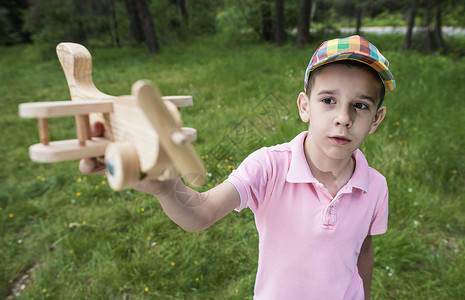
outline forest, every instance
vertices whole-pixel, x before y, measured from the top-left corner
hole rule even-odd
[[[53,46],[64,40],[104,47],[118,47],[144,44],[152,54],[162,50],[165,45],[189,41],[200,35],[211,34],[222,35],[232,42],[244,41],[263,41],[279,46],[286,42],[293,43],[300,49],[313,40],[318,32],[337,30],[344,27],[354,28],[354,32],[359,34],[364,26],[395,27],[405,27],[404,49],[416,48],[428,52],[446,48],[442,30],[443,26],[465,28],[465,2],[458,0],[297,0],[292,1],[276,0],[201,0],[197,1],[183,0],[36,0],[3,0],[0,6],[0,46],[6,46],[22,43],[34,43],[41,47]],[[419,40],[412,42],[414,32],[419,32]],[[413,31],[416,26],[419,30]]]

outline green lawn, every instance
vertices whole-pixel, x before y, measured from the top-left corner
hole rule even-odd
[[[180,229],[166,217],[155,199],[134,191],[112,192],[103,176],[84,176],[78,172],[76,161],[53,164],[36,164],[28,159],[27,146],[38,142],[36,120],[20,119],[17,112],[18,104],[31,101],[68,100],[70,95],[58,59],[41,59],[31,46],[17,46],[10,48],[0,48],[0,164],[0,297],[7,298],[22,277],[27,285],[21,293],[23,299],[51,298],[56,299],[251,299],[257,263],[257,236],[251,211],[232,213],[204,232],[192,234]],[[386,176],[390,189],[390,217],[388,233],[374,238],[375,258],[372,292],[373,299],[465,299],[465,263],[465,149],[465,60],[444,56],[400,52],[402,36],[368,36],[390,61],[398,89],[386,97],[387,117],[376,133],[368,138],[362,149],[371,165]],[[211,38],[202,38],[191,44],[166,47],[161,55],[150,56],[145,48],[89,49],[93,55],[95,84],[103,92],[115,95],[128,94],[132,83],[143,78],[152,80],[165,95],[189,94],[194,96],[194,106],[182,111],[185,125],[198,129],[196,151],[202,156],[210,176],[205,189],[220,182],[251,152],[260,147],[288,141],[305,128],[298,117],[295,101],[303,86],[303,74],[314,49],[322,40],[303,50],[296,50],[291,44],[280,48],[265,44],[233,45]],[[50,119],[51,140],[74,138],[74,122],[72,118]]]

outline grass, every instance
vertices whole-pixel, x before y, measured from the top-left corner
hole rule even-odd
[[[36,54],[32,45],[0,49],[0,104],[2,132],[0,136],[0,270],[0,297],[6,298],[24,280],[26,288],[19,293],[21,299],[143,299],[251,299],[257,263],[257,237],[251,212],[232,213],[204,232],[192,234],[182,231],[166,217],[155,199],[134,191],[112,192],[103,176],[84,176],[78,172],[76,162],[37,164],[28,159],[27,146],[38,142],[36,121],[17,117],[17,105],[24,102],[69,99],[67,85],[57,59],[43,60]],[[461,58],[400,52],[401,36],[368,36],[389,59],[399,88],[385,99],[389,113],[377,133],[369,137],[362,148],[370,164],[386,176],[390,187],[390,219],[388,233],[374,238],[375,258],[372,293],[374,299],[464,299],[465,272],[465,198],[464,129],[465,60]],[[264,44],[231,45],[211,37],[188,45],[166,48],[162,54],[150,57],[143,48],[92,49],[95,84],[104,92],[116,95],[129,93],[131,84],[142,77],[153,80],[165,95],[189,94],[194,96],[194,106],[183,110],[184,123],[198,130],[197,151],[203,158],[209,174],[208,188],[221,181],[252,151],[259,147],[287,141],[306,128],[298,119],[295,101],[303,86],[303,74],[309,58],[319,41],[304,50],[297,50],[289,45],[279,48]],[[50,121],[52,139],[74,138],[74,121],[69,118],[57,118]]]

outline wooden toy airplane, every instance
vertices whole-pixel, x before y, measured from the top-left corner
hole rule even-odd
[[[38,118],[40,143],[28,147],[31,160],[38,162],[57,162],[105,155],[106,171],[109,184],[115,190],[134,188],[141,179],[156,179],[163,180],[182,175],[189,184],[199,186],[205,182],[205,168],[191,144],[196,138],[196,129],[181,126],[181,116],[178,108],[192,105],[192,96],[176,96],[162,97],[158,89],[147,81],[139,80],[132,87],[132,95],[116,97],[104,94],[95,87],[92,78],[92,61],[90,53],[84,46],[73,43],[60,43],[57,47],[57,54],[65,74],[70,91],[72,101],[61,101],[25,103],[19,105],[19,116],[26,118]],[[47,122],[47,118],[56,116],[75,116],[76,122],[77,139],[57,141],[50,141]],[[105,136],[100,138],[90,137],[90,122],[100,121],[104,124]]]

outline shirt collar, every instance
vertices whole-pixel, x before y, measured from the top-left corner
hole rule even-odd
[[[303,131],[292,140],[289,143],[290,149],[292,153],[289,170],[287,174],[286,181],[293,183],[318,183],[317,179],[313,176],[307,162],[304,151],[304,142],[308,132],[307,131]],[[368,192],[369,180],[369,167],[366,159],[361,151],[357,149],[353,153],[356,163],[355,171],[346,186],[347,187],[357,188],[363,190],[364,192]]]

